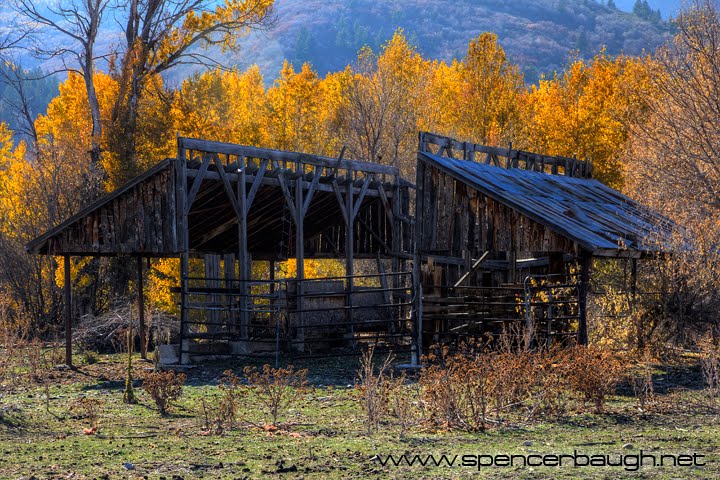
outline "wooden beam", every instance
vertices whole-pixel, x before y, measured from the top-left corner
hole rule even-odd
[[[360,209],[366,193],[368,189],[368,186],[372,175],[366,175],[363,184],[362,188],[358,197],[355,201],[354,206],[352,210],[352,215],[351,220],[354,221]],[[351,197],[354,194],[349,193]]]
[[[284,161],[332,168],[336,168],[373,173],[393,175],[399,174],[399,170],[395,167],[375,163],[326,157],[299,153],[253,147],[227,143],[202,140],[180,137],[179,143],[182,148],[189,150],[262,159],[268,159],[274,161]]]
[[[304,217],[305,213],[302,207],[303,203],[303,193],[302,189],[301,178],[298,178],[295,194],[295,203],[298,207],[295,212],[296,236],[295,234],[296,266],[296,277],[297,281],[296,288],[296,294],[297,298],[296,303],[298,312],[296,314],[297,329],[296,337],[298,349],[302,352],[304,348],[305,331],[304,326],[304,315],[303,311],[304,307],[304,280],[305,276],[304,269]]]
[[[329,193],[333,192],[332,177],[322,177],[316,187],[316,191],[326,192]],[[276,177],[270,177],[268,171],[260,184],[270,186],[281,186],[280,180]],[[203,178],[211,180],[221,180],[219,173],[215,171],[209,170]],[[338,184],[342,191],[351,190],[356,194],[360,193],[361,187],[350,187]],[[186,172],[189,178],[195,178],[199,171],[194,169],[190,169]],[[380,194],[374,189],[369,189],[365,196],[377,196]],[[310,182],[303,180],[302,184],[304,189],[308,189],[312,183]],[[255,181],[255,175],[246,175],[247,181]],[[385,191],[386,195],[390,198],[393,194],[392,191]],[[285,178],[286,182],[289,179]]]
[[[203,179],[209,167],[210,161],[210,156],[206,154],[203,155],[203,159],[201,167],[199,170],[197,175],[194,179],[191,189],[187,197],[185,208],[186,213],[189,213],[196,196],[199,190]]]
[[[390,206],[387,195],[382,184],[378,186],[377,190],[385,211],[387,217],[390,222],[393,222],[394,218],[393,208]]]
[[[302,206],[303,210],[303,216],[308,210],[311,202],[316,188],[317,188],[320,178],[320,167],[316,167],[314,173],[313,179],[309,189],[306,195]]]
[[[239,202],[238,209],[240,214],[238,218],[238,260],[240,299],[239,297],[240,310],[239,314],[240,326],[240,336],[243,340],[249,338],[250,315],[248,311],[250,290],[249,283],[251,279],[250,256],[247,243],[248,233],[247,219],[249,208],[247,201],[245,170],[244,165],[237,174],[237,197]]]
[[[296,207],[295,202],[290,194],[286,179],[282,171],[278,176],[278,180],[283,194],[289,209],[294,219],[296,218]],[[277,161],[273,161],[273,165],[275,169],[279,169],[279,165]],[[301,187],[302,185],[299,178],[298,183]]]
[[[236,214],[237,218],[240,219],[242,214],[236,198],[235,193],[232,188],[226,172],[222,164],[218,155],[213,155],[213,160],[218,169],[219,174],[223,184],[227,197],[230,202],[233,209]],[[244,181],[240,183],[244,185]]]
[[[258,171],[255,175],[250,191],[247,198],[246,205],[246,213],[248,212],[254,201],[257,192],[259,188],[263,181],[263,178],[267,168],[268,160],[262,160],[260,167]]]
[[[343,196],[340,190],[337,180],[334,178],[332,181],[332,186],[341,211],[341,213],[346,224],[350,223],[349,222],[349,218],[347,209],[344,203]]]
[[[579,296],[579,322],[577,336],[577,341],[579,345],[588,345],[587,319],[587,299],[589,291],[590,272],[592,261],[592,256],[587,252],[582,252],[580,256],[580,271]]]
[[[487,257],[490,252],[486,250],[482,255],[472,266],[469,271],[464,274],[454,285],[454,287],[458,287],[462,285],[470,276],[476,272]]]

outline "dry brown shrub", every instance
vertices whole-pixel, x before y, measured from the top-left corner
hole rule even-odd
[[[720,342],[711,335],[708,335],[697,342],[700,353],[700,364],[704,380],[707,386],[706,392],[709,399],[714,406],[720,399]]]
[[[551,416],[558,417],[566,412],[572,394],[576,392],[593,403],[597,412],[603,411],[607,396],[612,393],[625,372],[625,363],[611,352],[593,347],[578,347],[570,349],[541,349],[528,352],[521,347],[490,349],[489,344],[463,345],[456,354],[450,355],[447,348],[442,349],[439,357],[427,356],[419,380],[424,408],[431,423],[442,428],[459,428],[471,431],[484,430],[491,425]]]
[[[460,428],[470,431],[486,430],[489,421],[488,416],[493,396],[493,366],[491,356],[482,350],[477,351],[475,346],[462,345],[461,353],[449,356],[446,346],[441,351],[442,361],[432,356],[427,357],[419,379],[425,409],[428,413],[431,422],[444,428]]]
[[[596,413],[604,412],[607,397],[615,392],[616,387],[626,373],[628,364],[612,351],[592,346],[577,346],[569,350],[568,362],[572,362],[572,368],[568,368],[568,379],[573,390],[581,394],[585,400],[594,403]]]
[[[356,388],[359,394],[358,399],[365,413],[364,417],[367,429],[369,435],[379,430],[382,422],[397,425],[401,439],[410,428],[418,423],[420,415],[418,406],[420,396],[417,384],[411,384],[405,371],[397,373],[390,367],[394,357],[388,354],[382,362],[376,366],[374,359],[374,347],[371,346],[360,358],[360,367],[357,373]]]
[[[386,396],[388,403],[387,411],[389,416],[394,419],[399,429],[400,438],[404,437],[408,430],[417,424],[419,419],[418,410],[419,389],[417,384],[410,385],[405,370],[398,375],[392,370],[390,375],[386,380]]]
[[[286,368],[273,368],[266,363],[260,371],[255,367],[245,367],[244,373],[251,388],[255,393],[263,408],[265,416],[272,419],[271,425],[277,426],[278,421],[292,404],[308,389],[307,369],[295,370],[291,364]]]
[[[178,399],[182,393],[182,387],[187,378],[185,374],[177,374],[173,371],[161,371],[148,374],[143,381],[143,388],[153,399],[160,413],[163,415],[167,414],[171,402]]]
[[[378,367],[375,366],[374,355],[374,346],[370,346],[362,355],[360,359],[360,367],[357,373],[356,389],[359,391],[359,398],[365,414],[365,419],[368,435],[378,431],[381,420],[388,411],[389,407],[388,386],[388,371],[393,359],[392,355],[388,355]]]
[[[241,388],[242,380],[230,370],[226,370],[220,380],[218,387],[221,393],[221,397],[218,406],[219,415],[222,426],[228,429],[235,429],[238,421],[238,414],[242,402],[247,394],[247,389]]]
[[[647,413],[653,411],[657,406],[657,399],[655,395],[652,372],[653,368],[653,358],[650,349],[646,349],[635,361],[633,367],[628,370],[627,377],[628,382],[632,388],[637,404],[639,411],[643,413]]]
[[[71,407],[72,411],[77,412],[82,418],[87,419],[89,426],[85,431],[87,433],[96,433],[99,427],[99,421],[102,407],[105,403],[101,400],[92,398],[84,397],[76,400]]]

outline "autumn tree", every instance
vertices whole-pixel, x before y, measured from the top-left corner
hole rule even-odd
[[[459,65],[462,82],[460,97],[456,100],[458,110],[456,129],[458,137],[480,143],[492,145],[506,144],[517,136],[520,119],[520,96],[524,89],[524,82],[518,67],[509,61],[495,34],[485,32],[469,43],[466,59]]]
[[[589,62],[579,59],[574,60],[562,74],[556,74],[552,79],[541,79],[538,85],[533,85],[525,98],[523,132],[518,143],[524,148],[550,155],[572,156],[593,161],[595,177],[612,187],[621,188],[623,183],[623,167],[620,156],[628,137],[627,120],[636,114],[639,107],[630,87],[644,85],[646,74],[642,60],[621,56],[613,59],[602,52]]]
[[[631,137],[625,158],[629,191],[682,225],[677,238],[667,246],[674,254],[650,266],[654,269],[647,275],[664,294],[661,298],[661,317],[666,323],[666,333],[682,340],[710,323],[717,328],[720,303],[717,281],[720,275],[717,241],[720,231],[717,212],[720,207],[720,133],[717,127],[720,109],[720,12],[715,1],[698,0],[676,18],[678,33],[668,45],[660,49],[649,63],[648,87],[636,95],[644,100],[642,113],[636,117],[631,130]]]
[[[367,47],[361,50],[356,65],[348,72],[344,83],[336,133],[348,147],[352,157],[401,167],[406,175],[410,176],[414,162],[414,150],[416,146],[417,106],[415,101],[423,85],[425,63],[400,30],[384,46],[379,56]]]
[[[14,0],[15,10],[28,21],[23,23],[25,46],[34,56],[46,59],[61,59],[63,71],[78,71],[83,78],[92,119],[91,144],[91,157],[94,163],[98,163],[100,159],[100,140],[102,133],[102,127],[99,102],[94,83],[97,56],[96,43],[106,13],[116,0],[92,0],[82,1],[78,0],[60,1],[41,4],[32,0]],[[59,35],[63,40],[62,44],[48,45],[47,38],[48,33]]]
[[[327,131],[326,112],[324,108],[325,93],[324,84],[313,70],[309,64],[304,64],[299,72],[296,72],[292,65],[286,61],[278,79],[274,83],[267,93],[268,108],[267,117],[268,138],[269,146],[274,148],[318,154],[337,154],[329,149],[330,142]]]
[[[121,15],[124,19],[124,41],[115,61],[115,74],[120,88],[111,116],[113,133],[110,137],[109,149],[114,163],[118,165],[110,175],[112,185],[118,185],[139,172],[137,142],[139,107],[142,97],[147,94],[147,81],[179,65],[189,64],[219,66],[203,49],[214,46],[224,49],[237,48],[239,38],[252,29],[267,27],[272,21],[272,0],[226,0],[219,2],[215,0],[131,0],[124,3]]]
[[[173,124],[172,130],[186,136],[258,146],[266,145],[267,102],[263,78],[257,66],[253,66],[245,72],[214,70],[196,74],[184,81],[174,98],[171,114]]]

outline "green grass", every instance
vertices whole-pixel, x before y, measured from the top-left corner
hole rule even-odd
[[[418,426],[402,438],[394,425],[385,423],[380,432],[368,437],[362,412],[352,387],[354,364],[348,359],[309,365],[315,388],[294,405],[282,421],[288,431],[300,434],[299,438],[287,434],[269,435],[261,429],[247,426],[219,435],[200,435],[204,425],[199,400],[217,395],[217,379],[226,364],[191,371],[182,397],[175,405],[170,416],[160,417],[149,396],[137,388],[140,405],[123,405],[122,356],[101,356],[99,364],[80,367],[80,372],[55,372],[50,393],[50,413],[45,411],[44,389],[33,385],[4,394],[0,400],[0,478],[69,478],[124,478],[182,479],[199,478],[301,478],[309,479],[380,478],[468,478],[477,476],[476,468],[454,467],[396,467],[379,465],[375,455],[400,454],[572,454],[575,449],[584,454],[636,454],[642,451],[660,454],[698,453],[705,456],[705,467],[644,467],[635,473],[616,468],[604,467],[507,467],[481,468],[480,476],[486,478],[720,478],[718,447],[720,417],[699,406],[705,392],[698,388],[699,372],[691,367],[660,368],[655,376],[662,406],[659,413],[640,415],[631,396],[622,390],[608,401],[607,414],[580,413],[577,407],[560,420],[542,420],[495,429],[485,433],[446,432]],[[103,401],[98,435],[84,435],[81,430],[89,424],[71,407],[82,395]],[[241,415],[249,422],[261,423],[264,415],[251,395]],[[138,373],[150,364],[135,362]],[[682,391],[672,391],[673,385],[684,384]],[[126,462],[134,464],[134,471],[124,468]]]

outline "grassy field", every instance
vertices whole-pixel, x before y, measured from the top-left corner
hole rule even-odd
[[[263,413],[251,395],[242,408],[243,426],[220,434],[206,435],[201,405],[218,395],[217,381],[227,364],[191,369],[183,393],[168,416],[161,416],[149,396],[140,388],[135,389],[141,403],[129,406],[122,402],[124,370],[123,356],[101,356],[98,363],[80,366],[76,371],[52,371],[49,403],[43,387],[37,385],[17,386],[0,398],[0,478],[151,478],[155,479],[228,478],[342,479],[347,478],[470,478],[478,475],[478,466],[459,466],[461,455],[579,454],[610,455],[613,463],[618,455],[661,454],[698,454],[702,466],[645,466],[634,472],[632,467],[516,466],[479,467],[481,478],[720,478],[718,447],[720,424],[718,415],[708,408],[699,370],[689,361],[657,367],[654,377],[659,407],[649,415],[639,412],[631,389],[622,386],[608,402],[606,414],[587,414],[588,409],[572,409],[562,418],[512,424],[480,433],[439,430],[420,424],[401,437],[396,426],[386,423],[377,434],[368,435],[354,383],[356,363],[347,359],[308,364],[312,389],[302,395],[283,418],[281,432],[269,432],[262,428]],[[379,462],[387,455],[459,455],[456,466],[383,465]],[[101,399],[99,430],[93,435],[82,434],[89,422],[74,405],[82,397]],[[136,359],[135,370],[139,376],[153,365]],[[241,364],[231,365],[240,373]]]

